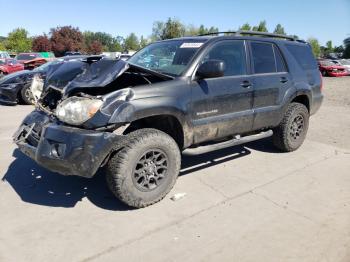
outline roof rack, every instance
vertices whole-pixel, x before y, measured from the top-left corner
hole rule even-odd
[[[239,30],[237,31],[233,31],[217,32],[204,34],[198,35],[201,36],[206,36],[224,34],[232,34],[236,36],[248,35],[257,36],[262,36],[267,37],[278,38],[287,39],[292,41],[296,41],[297,39],[293,36],[284,35],[278,34],[269,33],[256,31],[251,31]]]

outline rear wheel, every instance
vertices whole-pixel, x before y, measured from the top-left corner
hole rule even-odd
[[[274,129],[273,142],[276,147],[285,152],[289,152],[293,151],[297,149],[301,146],[305,139],[307,133],[309,122],[309,114],[308,110],[305,105],[298,103],[291,103],[288,107],[286,112],[279,126]]]
[[[180,151],[174,139],[165,133],[155,129],[141,129],[128,134],[129,139],[124,148],[112,157],[107,164],[107,170],[106,177],[109,188],[114,194],[118,198],[123,202],[132,207],[141,208],[155,203],[164,198],[174,185],[180,169],[181,159]]]
[[[30,85],[25,85],[21,90],[21,102],[23,102],[23,103],[28,105],[33,104],[35,104],[35,102],[34,98],[30,89]]]
[[[322,76],[324,76],[324,77],[328,75],[326,70],[323,70],[322,72]]]

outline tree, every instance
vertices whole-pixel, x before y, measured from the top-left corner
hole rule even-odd
[[[274,29],[273,33],[282,35],[286,35],[286,34],[284,30],[284,29],[281,24],[277,24],[275,29]]]
[[[316,38],[309,38],[308,41],[312,49],[313,53],[316,58],[319,58],[321,53],[321,49],[318,41]]]
[[[333,52],[334,51],[333,48],[332,41],[331,40],[326,42],[326,47],[328,51],[329,52]]]
[[[94,40],[93,42],[88,45],[86,51],[88,54],[97,55],[102,53],[103,49],[102,43],[97,40]]]
[[[0,41],[0,49],[1,51],[6,50],[5,46],[2,41],[1,43]]]
[[[343,55],[344,58],[350,58],[350,37],[349,37],[345,39],[344,42],[345,49]]]
[[[252,30],[254,31],[263,32],[268,32],[266,25],[266,21],[264,20],[260,22],[258,26],[254,26]]]
[[[101,44],[104,51],[112,51],[114,48],[114,38],[110,34],[103,32],[96,32],[86,31],[83,33],[85,46],[89,46],[94,42],[96,41],[100,43]]]
[[[250,31],[252,30],[251,26],[248,24],[250,23],[246,23],[242,25],[239,29],[239,30]]]
[[[52,50],[55,54],[58,57],[63,55],[67,51],[78,51],[82,49],[83,47],[84,42],[83,35],[80,31],[79,28],[75,28],[71,26],[64,26],[62,27],[52,28],[50,32],[51,37],[50,39],[52,46]]]
[[[51,43],[47,35],[45,34],[43,35],[37,36],[33,38],[32,45],[32,50],[36,52],[47,52],[51,51]]]
[[[135,51],[139,49],[140,48],[138,39],[135,33],[131,33],[125,38],[124,45],[124,51],[128,51],[132,50]]]
[[[28,37],[28,33],[25,29],[21,28],[17,28],[8,34],[8,37],[6,41],[6,48],[9,50],[17,52],[26,52],[30,51],[32,46],[32,42],[30,38]]]
[[[112,52],[121,52],[123,51],[124,39],[123,37],[119,36],[118,36],[113,39],[113,45],[111,49],[109,50]]]
[[[142,48],[143,48],[148,45],[148,40],[142,36],[141,36],[139,45],[141,49]]]
[[[153,25],[152,32],[152,39],[155,40],[162,40],[175,38],[180,37],[185,35],[185,31],[186,31],[185,27],[180,21],[176,19],[168,18],[168,19],[165,23],[160,21],[156,21]]]

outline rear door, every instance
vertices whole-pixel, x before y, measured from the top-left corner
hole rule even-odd
[[[252,71],[252,83],[254,87],[253,100],[253,108],[254,112],[253,129],[256,130],[262,128],[275,126],[279,123],[281,108],[283,100],[283,96],[292,85],[292,80],[281,52],[276,44],[270,42],[250,41],[249,43],[250,48]]]
[[[248,62],[246,48],[246,44],[244,40],[223,40],[210,47],[204,57],[199,63],[200,64],[209,59],[223,60],[226,66],[224,76],[215,78],[203,79],[192,82],[192,117],[194,127],[194,137],[196,143],[221,137],[233,134],[239,134],[251,130],[253,121],[252,99],[251,77],[248,73]]]

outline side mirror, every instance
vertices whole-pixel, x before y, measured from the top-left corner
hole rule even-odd
[[[216,60],[212,59],[204,62],[199,66],[197,70],[196,75],[198,79],[213,78],[220,77],[224,76],[225,68],[225,62],[221,60]]]

